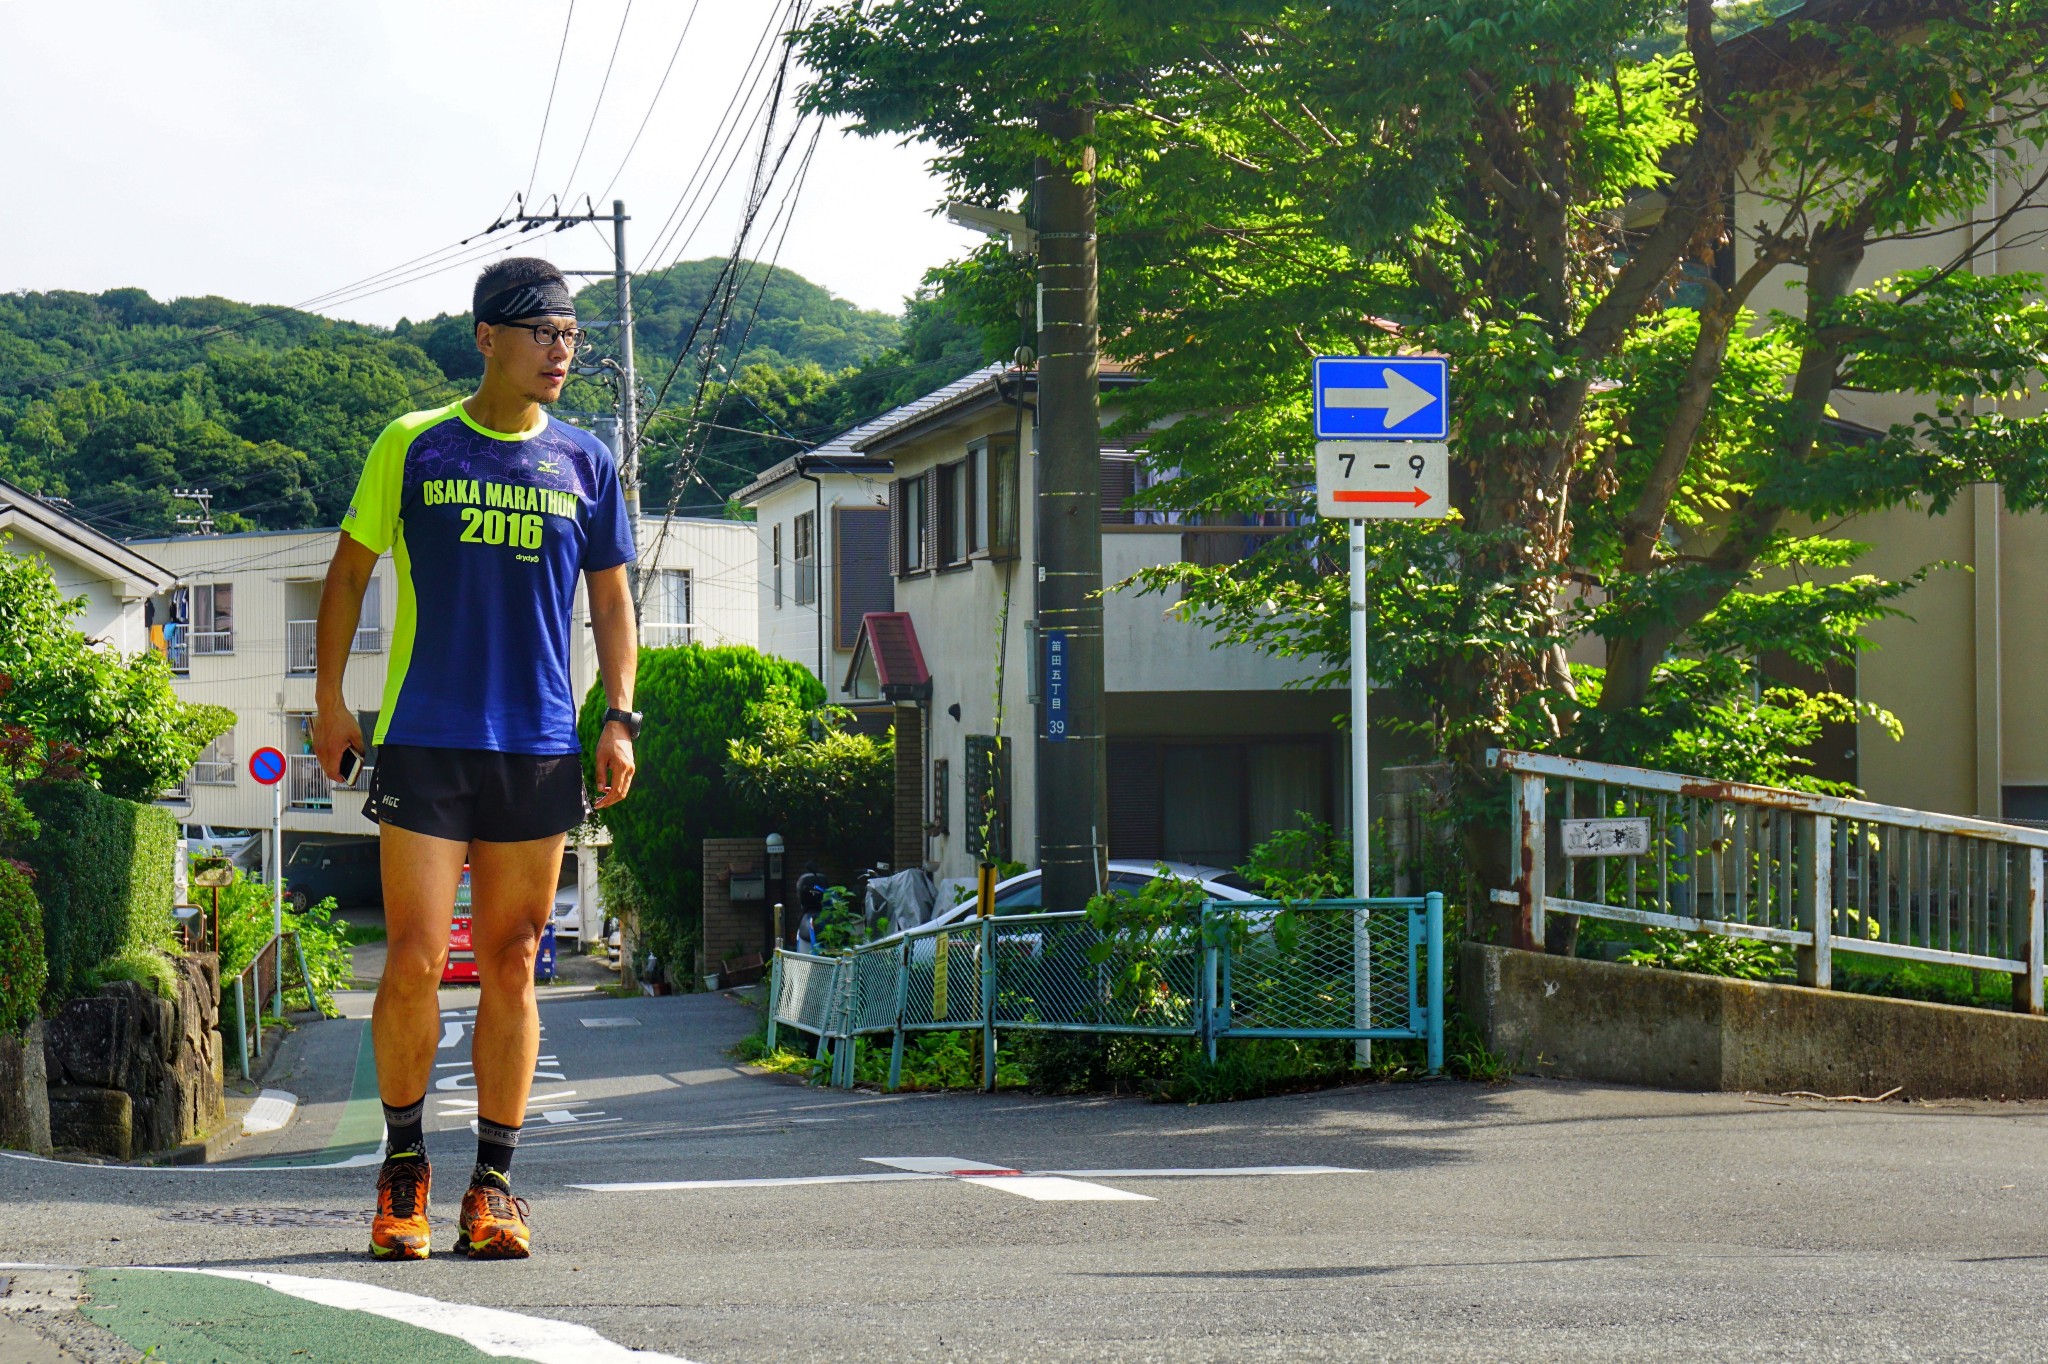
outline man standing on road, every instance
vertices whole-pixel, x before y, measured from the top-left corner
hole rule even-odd
[[[475,337],[486,367],[477,391],[465,400],[393,421],[371,449],[327,574],[317,622],[316,754],[329,778],[340,778],[345,753],[368,751],[341,687],[366,587],[380,554],[392,552],[398,603],[365,816],[379,824],[388,955],[373,1014],[374,1049],[388,1135],[370,1247],[378,1258],[425,1259],[430,1247],[424,1105],[441,1031],[437,996],[463,864],[472,867],[472,932],[481,991],[472,1040],[479,1149],[459,1218],[457,1251],[484,1258],[520,1258],[530,1253],[525,1201],[511,1196],[510,1169],[529,1095],[540,1041],[533,964],[558,880],[566,833],[587,815],[570,671],[573,599],[581,575],[609,707],[594,761],[600,809],[626,798],[634,772],[636,635],[628,575],[635,544],[616,470],[600,442],[542,410],[559,397],[581,334],[566,281],[548,261],[513,257],[486,268],[474,288]]]

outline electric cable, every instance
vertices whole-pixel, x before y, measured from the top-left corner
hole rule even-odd
[[[573,188],[575,177],[586,152],[599,115],[633,6],[633,0],[627,0],[595,101],[579,148],[565,181],[562,194],[567,195]]]
[[[537,140],[533,163],[525,192],[519,197],[523,212],[526,200],[531,196],[544,146],[553,103],[566,51],[566,47],[573,20],[575,0],[569,0],[555,66],[545,107],[543,120]]]

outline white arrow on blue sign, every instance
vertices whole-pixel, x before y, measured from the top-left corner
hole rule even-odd
[[[1314,400],[1315,434],[1318,439],[1444,441],[1448,436],[1448,361],[1435,357],[1317,357],[1314,362]]]

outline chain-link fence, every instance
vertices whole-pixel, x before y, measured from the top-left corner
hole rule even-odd
[[[1200,1040],[1212,1061],[1221,1040],[1263,1038],[1421,1040],[1433,1074],[1442,1066],[1444,969],[1441,894],[1418,897],[1364,900],[1209,902],[1187,920],[1103,927],[1081,912],[981,919],[911,931],[833,958],[778,951],[771,976],[769,1044],[783,1026],[815,1035],[818,1056],[832,1055],[832,1083],[850,1087],[859,1037],[888,1033],[892,1049],[889,1088],[899,1084],[905,1035],[914,1031],[977,1029],[983,1033],[984,1074],[991,1084],[1000,1029],[1179,1036]]]

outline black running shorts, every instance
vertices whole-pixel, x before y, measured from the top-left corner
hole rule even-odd
[[[378,748],[363,813],[368,820],[451,841],[524,842],[566,833],[584,821],[587,812],[580,755],[536,756],[477,750],[386,744]]]

